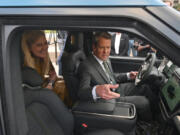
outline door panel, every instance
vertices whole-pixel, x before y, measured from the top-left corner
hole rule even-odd
[[[108,58],[110,58],[112,66],[114,73],[123,73],[133,71],[138,71],[142,63],[144,62],[145,58],[141,57],[133,57],[117,56],[111,56]],[[156,67],[158,67],[162,61],[162,59],[156,59],[156,61],[154,65]]]
[[[110,56],[110,58],[113,70],[115,73],[120,73],[132,71],[138,71],[138,70],[140,67],[145,58],[141,58],[137,57],[138,58],[134,57],[128,57],[114,56]]]

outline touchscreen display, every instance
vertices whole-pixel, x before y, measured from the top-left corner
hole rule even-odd
[[[180,79],[176,76],[178,75],[173,74],[172,79],[173,77],[174,83],[178,86],[180,86]]]
[[[180,104],[180,80],[176,74],[174,72],[171,77],[170,77],[165,85],[162,90],[162,92],[166,101],[167,104],[171,112],[175,111],[175,110]]]

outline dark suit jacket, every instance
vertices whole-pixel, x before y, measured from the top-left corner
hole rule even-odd
[[[93,100],[92,94],[92,90],[95,85],[108,84],[110,84],[109,80],[106,75],[100,64],[98,62],[94,57],[93,55],[90,55],[86,60],[81,63],[78,69],[78,73],[80,81],[80,83],[78,95],[81,100]],[[124,72],[124,74],[118,74],[114,75],[115,78],[117,83],[126,82],[127,80],[127,76]],[[113,73],[112,68],[109,60],[109,66],[111,71],[112,71]]]
[[[111,55],[127,56],[128,56],[129,42],[129,38],[127,34],[121,33],[121,36],[119,50],[119,54],[116,54],[115,51],[115,40],[116,34],[112,35],[111,46]]]

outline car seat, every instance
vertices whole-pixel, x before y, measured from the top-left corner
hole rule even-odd
[[[69,94],[73,102],[77,101],[78,97],[77,96],[79,84],[79,80],[77,74],[77,70],[79,66],[79,65],[86,57],[83,51],[83,33],[81,32],[73,32],[68,36],[66,45],[65,46],[65,50],[62,57],[61,62],[62,60],[62,72],[65,82],[67,88],[69,92]],[[72,40],[72,36],[74,37],[73,42]]]
[[[35,70],[31,68],[25,67],[22,72],[22,78],[25,102],[25,108],[27,117],[29,132],[28,130],[28,135],[73,135],[74,133],[74,121],[73,116],[70,110],[67,109],[67,108],[56,94],[52,91],[48,89],[44,88],[41,87],[43,81],[41,77]],[[112,129],[102,129],[104,130],[100,130],[93,132],[87,133],[85,132],[81,134],[92,135],[123,135],[122,133],[116,130]]]

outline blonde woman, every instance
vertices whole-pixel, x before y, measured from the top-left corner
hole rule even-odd
[[[48,75],[49,75],[49,79],[48,84],[43,87],[45,87],[49,89],[53,89],[53,84],[57,77],[56,73],[52,64],[49,57],[48,50],[48,44],[46,39],[45,34],[43,31],[37,30],[32,30],[30,31],[26,31],[23,33],[22,40],[22,44],[21,42],[23,53],[24,51],[24,66],[30,67],[36,70],[42,77],[45,81],[45,76]]]

